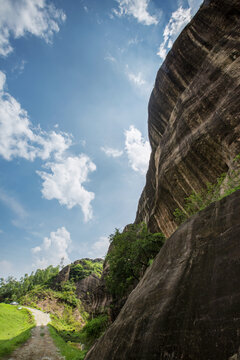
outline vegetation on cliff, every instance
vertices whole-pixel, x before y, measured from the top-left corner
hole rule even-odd
[[[158,253],[164,242],[165,238],[162,233],[151,233],[149,232],[145,223],[129,225],[122,233],[117,228],[114,234],[110,235],[111,249],[106,258],[109,265],[109,272],[106,281],[107,287],[111,294],[117,297],[124,296],[131,286],[138,282],[148,266]]]
[[[236,169],[229,171],[229,173],[222,173],[215,183],[207,183],[205,189],[200,192],[192,192],[190,196],[185,198],[185,202],[183,207],[175,209],[174,214],[176,220],[179,225],[193,215],[204,209],[213,202],[218,201],[236,191],[240,189],[240,171],[239,166],[240,158],[240,154],[234,158],[234,162],[236,165]]]

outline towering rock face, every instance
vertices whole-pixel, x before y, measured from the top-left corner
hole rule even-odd
[[[240,342],[240,288],[239,284],[240,272],[240,246],[239,242],[240,226],[240,190],[218,202],[211,204],[208,208],[194,216],[181,226],[166,242],[152,265],[137,286],[132,292],[116,320],[90,351],[85,360],[181,360],[226,360],[237,353]]]
[[[234,159],[240,152],[240,0],[205,0],[199,11],[174,44],[165,61],[158,72],[155,85],[149,103],[149,134],[152,150],[146,184],[139,203],[136,222],[146,221],[151,232],[162,231],[169,238],[166,242],[152,265],[129,296],[118,317],[103,336],[88,353],[86,360],[214,360],[238,359],[237,354],[240,343],[240,289],[239,285],[240,271],[240,247],[239,243],[240,225],[240,191],[211,205],[206,209],[191,218],[175,231],[177,227],[173,214],[176,208],[183,208],[185,199],[194,191],[199,192],[205,188],[208,182],[215,182],[223,172],[231,172],[234,166]]]
[[[177,39],[157,75],[156,82],[149,103],[149,135],[152,151],[146,184],[139,203],[136,222],[145,221],[152,232],[161,230],[166,236],[170,236],[176,229],[176,224],[173,213],[176,208],[182,208],[185,198],[194,191],[199,192],[205,187],[207,182],[215,182],[218,176],[232,168],[234,158],[240,151],[240,112],[239,108],[240,88],[240,0],[205,0],[198,13]]]

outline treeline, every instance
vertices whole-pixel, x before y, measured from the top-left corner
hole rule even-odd
[[[59,266],[56,267],[50,266],[45,269],[39,269],[31,273],[31,275],[26,274],[18,280],[13,277],[9,277],[6,279],[0,278],[0,302],[8,303],[13,301],[17,301],[29,291],[33,289],[35,285],[40,285],[50,283],[53,279],[59,272]]]

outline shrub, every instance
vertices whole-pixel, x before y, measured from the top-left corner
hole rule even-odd
[[[190,196],[185,198],[184,207],[175,209],[173,214],[178,225],[179,225],[185,221],[190,217],[200,211],[204,209],[213,202],[220,200],[223,198],[240,189],[240,170],[238,169],[236,170],[231,170],[228,174],[224,173],[217,179],[216,183],[207,183],[206,188],[199,193],[193,192]],[[234,162],[240,162],[240,154],[235,157]]]
[[[146,224],[142,223],[137,225],[129,225],[126,231],[120,232],[117,228],[114,234],[110,236],[111,249],[106,258],[106,259],[109,264],[109,272],[106,281],[107,287],[111,294],[117,297],[125,295],[130,287],[139,280],[142,275],[151,262],[150,260],[154,258],[162,247],[165,239],[163,233],[157,233],[153,234],[148,231]]]
[[[88,347],[90,347],[104,332],[107,328],[109,323],[108,320],[108,316],[106,315],[101,315],[89,321],[83,328],[79,334],[80,340],[83,343]]]

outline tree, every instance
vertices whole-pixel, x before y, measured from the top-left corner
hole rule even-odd
[[[114,234],[110,235],[110,239],[111,247],[106,259],[109,264],[109,273],[106,280],[107,286],[110,292],[114,296],[123,296],[128,290],[130,286],[139,281],[140,278],[143,274],[150,263],[151,259],[154,259],[164,243],[165,238],[162,233],[157,233],[153,234],[148,231],[146,224],[142,223],[128,226],[127,230],[120,232],[117,228]]]

